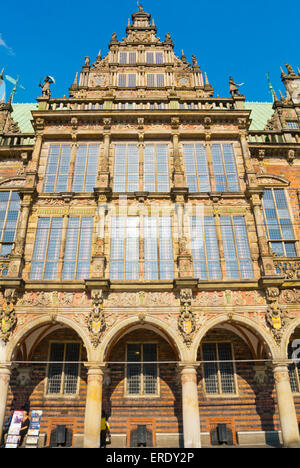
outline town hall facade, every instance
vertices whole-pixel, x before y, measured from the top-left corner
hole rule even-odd
[[[128,23],[125,39],[112,34],[107,56],[98,55],[94,62],[87,56],[70,89],[68,98],[51,98],[52,78],[46,77],[36,104],[0,103],[0,287],[0,432],[10,409],[42,410],[40,445],[49,446],[51,432],[61,423],[71,431],[73,447],[99,447],[101,411],[105,409],[111,429],[113,448],[135,447],[135,433],[141,425],[147,428],[147,446],[196,448],[218,445],[218,427],[225,424],[230,445],[268,445],[300,446],[298,424],[300,420],[300,371],[296,358],[300,335],[300,183],[300,73],[287,64],[281,75],[286,95],[273,93],[273,103],[248,103],[231,77],[229,88],[231,97],[215,97],[213,88],[196,57],[176,56],[170,33],[159,39],[154,21],[141,5]]]

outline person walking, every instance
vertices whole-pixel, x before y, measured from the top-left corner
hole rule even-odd
[[[110,439],[110,429],[109,425],[107,421],[107,416],[105,412],[106,411],[102,411],[101,421],[101,425],[100,444],[100,448],[106,448],[107,440],[108,439]]]

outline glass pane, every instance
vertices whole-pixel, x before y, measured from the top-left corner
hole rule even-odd
[[[205,389],[207,394],[219,394],[218,373],[217,363],[215,362],[210,363],[205,361],[217,361],[216,345],[213,343],[206,343],[202,345],[204,365],[203,364],[204,371]]]

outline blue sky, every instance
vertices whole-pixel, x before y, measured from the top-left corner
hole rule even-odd
[[[178,56],[183,50],[190,62],[192,54],[196,55],[202,70],[207,72],[208,77],[215,90],[215,94],[224,97],[229,96],[228,79],[232,75],[236,83],[245,83],[241,90],[248,101],[272,101],[267,85],[266,72],[270,73],[271,81],[275,91],[284,90],[280,78],[280,68],[287,62],[295,68],[300,65],[299,17],[300,11],[300,0],[290,0],[286,5],[276,0],[229,1],[191,2],[155,0],[141,0],[144,9],[152,15],[158,28],[158,36],[164,39],[166,33],[170,32]],[[18,0],[11,2],[1,0],[0,47],[0,71],[5,66],[5,73],[13,77],[20,74],[22,84],[27,90],[19,90],[14,102],[35,102],[36,96],[41,94],[38,86],[40,79],[49,74],[55,78],[57,84],[52,87],[52,97],[68,96],[68,88],[74,79],[76,71],[80,70],[86,56],[90,56],[93,63],[100,48],[105,56],[112,32],[116,32],[119,40],[124,37],[128,19],[133,12],[137,11],[136,1],[112,0],[108,2],[89,0],[84,1],[54,0],[44,2],[33,0],[26,2]],[[12,85],[7,83],[8,92],[12,90]]]

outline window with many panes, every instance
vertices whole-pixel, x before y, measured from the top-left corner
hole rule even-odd
[[[292,221],[287,202],[287,200],[284,189],[267,189],[264,191],[263,202],[263,211],[266,230],[269,243],[271,248],[277,255],[289,257],[296,257],[297,255]]]
[[[201,350],[203,365],[202,363],[204,381],[205,393],[210,396],[217,395],[230,395],[237,393],[236,388],[232,346],[231,343],[211,343],[207,342],[202,344]]]
[[[221,216],[220,219],[223,246],[226,272],[226,276],[231,279],[236,279],[240,278],[245,279],[253,278],[253,270],[245,219],[241,216]]]
[[[286,127],[289,129],[299,129],[299,123],[296,121],[287,121],[286,123]]]
[[[47,378],[47,385],[46,394],[56,396],[68,396],[78,394],[79,374],[80,364],[79,366],[81,346],[80,343],[69,342],[71,343],[50,343],[49,360]]]
[[[113,188],[115,192],[134,192],[139,191],[139,164],[143,162],[144,173],[143,176],[143,185],[145,191],[154,192],[169,192],[169,174],[168,151],[168,145],[164,144],[145,144],[144,148],[141,152],[137,144],[115,144],[114,176],[114,181]]]
[[[146,55],[146,63],[151,65],[152,64],[163,64],[163,53],[161,52],[147,52]]]
[[[234,152],[233,145],[231,144],[212,144],[211,149],[213,170],[215,182],[216,192],[232,192],[240,190]]]
[[[79,144],[77,151],[74,170],[72,192],[93,192],[94,188],[96,184],[98,165],[99,149],[99,145],[83,145]]]
[[[120,52],[119,59],[119,63],[122,64],[132,64],[132,65],[136,64],[136,52]]]
[[[191,217],[191,228],[192,250],[194,269],[194,276],[200,279],[220,279],[222,276],[220,263],[220,259],[215,222],[215,218],[212,216],[207,216],[203,217]]]
[[[91,249],[92,232],[93,226],[93,218],[84,217],[78,218],[74,217],[70,217],[65,235],[65,248],[63,258],[59,258],[62,244],[63,228],[63,217],[44,218],[39,218],[32,261],[31,272],[30,278],[33,280],[54,280],[62,277],[62,279],[84,279],[89,277]]]
[[[113,280],[133,280],[144,279],[148,280],[173,279],[174,275],[173,247],[172,242],[172,226],[170,217],[113,217],[111,221],[111,230],[110,269],[110,278]]]
[[[213,190],[221,192],[234,192],[240,190],[234,150],[232,144],[212,144],[209,152],[207,145],[200,143],[191,143],[189,144],[183,144],[183,150],[185,163],[186,181],[190,192],[207,192]],[[215,189],[213,189],[209,171],[209,157],[211,157],[211,161],[213,181]]]
[[[151,396],[158,395],[158,375],[157,352],[157,345],[152,343],[143,344],[135,343],[127,343],[126,386],[126,394],[134,396]]]
[[[210,192],[211,190],[209,171],[208,166],[206,149],[203,144],[185,144],[183,145],[185,164],[187,186],[191,192]]]
[[[150,88],[154,88],[156,87],[161,88],[165,86],[165,79],[164,74],[147,74],[147,87]]]
[[[16,234],[16,229],[18,220],[20,205],[20,198],[18,192],[11,191],[7,192],[0,192],[0,256],[6,256],[10,254],[12,249]]]
[[[96,184],[100,146],[97,144],[79,144],[76,151],[74,170],[71,172],[71,145],[64,144],[60,145],[50,145],[46,168],[44,186],[43,190],[47,193],[56,192],[67,192],[71,182],[73,192],[92,192]]]
[[[118,87],[136,87],[137,83],[137,78],[136,74],[128,74],[124,73],[118,75]]]
[[[191,235],[194,276],[200,279],[218,279],[222,278],[219,247],[217,233],[216,218],[212,216],[196,216],[190,218]],[[226,277],[232,279],[248,279],[253,278],[253,270],[245,220],[243,216],[220,216],[221,239],[224,255],[225,271]]]
[[[144,151],[144,190],[151,192],[169,192],[169,174],[168,151],[168,145],[164,144],[146,144]]]

